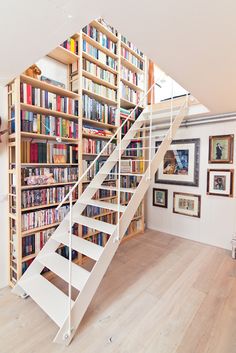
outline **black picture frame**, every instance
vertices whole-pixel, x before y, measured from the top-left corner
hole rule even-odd
[[[192,181],[188,181],[174,180],[174,173],[173,176],[173,180],[170,180],[160,179],[158,175],[158,169],[155,175],[155,183],[166,184],[174,185],[193,186],[198,187],[199,185],[199,176],[200,156],[200,140],[199,138],[195,138],[193,139],[184,139],[176,140],[172,141],[171,145],[175,145],[192,144],[194,145],[194,159],[193,164],[194,166],[193,179]],[[157,149],[161,143],[162,142],[156,141],[155,146]]]
[[[168,189],[154,188],[153,189],[153,206],[157,207],[168,208]],[[159,203],[156,203],[155,200],[156,200],[155,193],[158,192],[164,192],[162,193],[166,196],[164,196],[164,202],[163,204]]]

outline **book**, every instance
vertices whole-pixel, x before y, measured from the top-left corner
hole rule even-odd
[[[109,87],[104,86],[92,81],[92,80],[85,77],[82,78],[82,83],[83,89],[85,89],[92,92],[93,93],[97,94],[110,99],[116,101],[117,97],[117,91],[113,89],[107,88]]]
[[[116,43],[115,43],[105,34],[101,32],[96,28],[93,26],[89,24],[82,29],[83,32],[93,39],[99,43],[104,47],[109,50],[113,53],[116,54],[117,48]]]
[[[84,94],[82,98],[83,102],[83,116],[84,118],[102,122],[108,124],[115,125],[116,112],[117,112],[116,108],[100,102],[95,99],[88,96],[88,95]]]
[[[27,186],[27,178],[33,176],[42,176],[49,175],[51,174],[56,184],[57,183],[61,183],[76,182],[78,179],[78,167],[63,167],[53,166],[51,167],[26,167],[22,168],[21,175],[21,185],[23,186]],[[52,184],[47,185],[51,187]],[[34,186],[37,188],[38,184]],[[32,187],[32,185],[29,186]]]

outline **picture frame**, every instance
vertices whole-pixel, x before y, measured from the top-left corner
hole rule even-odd
[[[173,195],[173,213],[198,218],[202,217],[201,216],[201,195],[186,193],[178,192],[174,192]]]
[[[234,141],[234,137],[233,133],[228,135],[222,135],[210,136],[209,139],[209,163],[222,163],[229,164],[233,163],[233,157]]]
[[[176,185],[193,186],[199,186],[199,172],[200,150],[200,138],[195,139],[188,139],[174,140],[165,155],[164,158],[155,175],[155,183],[170,184]],[[161,142],[157,141],[155,145],[157,149]]]
[[[228,197],[233,197],[233,188],[234,174],[234,170],[232,169],[208,169],[207,174],[207,195],[212,195]]]
[[[153,188],[153,206],[165,208],[168,208],[168,191],[167,189]]]

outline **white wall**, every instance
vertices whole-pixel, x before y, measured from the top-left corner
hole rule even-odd
[[[200,166],[199,187],[193,187],[176,185],[158,184],[153,183],[148,192],[147,199],[147,224],[148,228],[161,231],[197,241],[229,249],[231,244],[232,235],[236,233],[236,202],[235,197],[233,198],[206,195],[207,181],[207,168],[214,168],[225,169],[234,168],[234,165],[226,164],[217,165],[215,164],[208,164],[208,152],[209,136],[213,135],[234,134],[236,130],[236,121],[234,122],[228,122],[184,128],[181,128],[178,132],[175,139],[200,138]],[[200,219],[173,213],[173,191],[201,194],[201,217]],[[168,209],[152,206],[152,193],[153,187],[168,189]],[[236,158],[236,147],[234,153],[234,161]],[[235,183],[234,181],[234,194],[236,194]]]
[[[8,179],[7,181],[8,176],[7,172],[8,168],[7,153],[7,134],[2,139],[3,143],[0,143],[0,166],[1,170],[0,179],[0,288],[7,285],[8,281],[8,224],[7,201],[7,195],[8,191],[7,187]],[[2,129],[6,128],[7,124],[7,106],[6,101],[7,103],[6,89],[0,86],[0,115],[3,121]]]

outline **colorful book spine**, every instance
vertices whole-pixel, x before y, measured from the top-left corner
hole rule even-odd
[[[21,178],[21,182],[22,186],[27,186],[27,178],[34,176],[45,176],[52,175],[53,178],[55,183],[61,183],[76,182],[78,179],[78,167],[58,167],[55,166],[46,168],[40,167],[26,167],[22,168]],[[29,186],[33,186],[30,183]],[[34,186],[37,188],[37,185]]]
[[[117,97],[117,93],[116,90],[108,88],[108,87],[98,84],[89,79],[85,77],[83,77],[82,80],[83,89],[85,89],[91,92],[102,96],[112,100],[116,101]]]
[[[101,79],[110,83],[114,85],[116,84],[116,75],[115,75],[107,70],[101,68],[97,65],[84,58],[83,59],[83,70],[84,70],[96,76]]]
[[[89,119],[99,121],[108,124],[115,125],[116,111],[117,111],[115,107],[104,104],[84,94],[82,98],[83,100],[83,117]]]
[[[88,25],[84,27],[82,31],[90,37],[96,41],[104,47],[109,50],[113,53],[116,54],[117,48],[116,43],[115,43],[108,37],[103,33],[97,30],[94,26],[90,25]]]
[[[113,58],[103,52],[87,42],[86,40],[83,40],[83,51],[94,57],[94,58],[98,60],[102,63],[108,66],[114,70],[117,70],[117,61]]]

